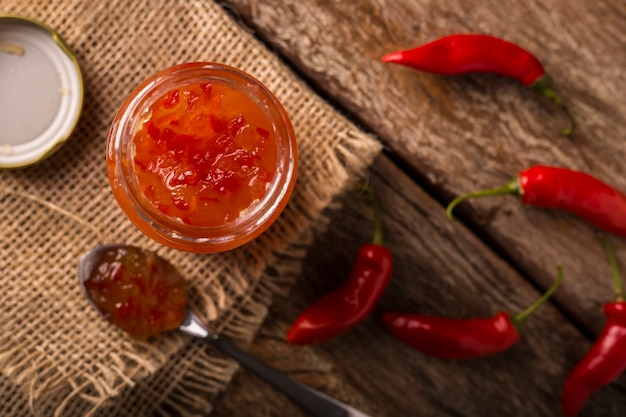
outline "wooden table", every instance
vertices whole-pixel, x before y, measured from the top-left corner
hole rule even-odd
[[[518,171],[535,164],[552,164],[584,170],[626,191],[626,74],[626,4],[621,0],[530,0],[522,2],[441,0],[362,0],[329,2],[324,0],[231,0],[223,2],[237,20],[270,46],[326,99],[386,144],[386,150],[373,165],[368,179],[380,198],[386,242],[395,255],[395,274],[372,318],[338,339],[312,347],[295,347],[284,342],[285,331],[303,307],[344,282],[360,244],[370,240],[372,212],[367,199],[355,193],[344,196],[339,209],[329,211],[331,222],[326,232],[318,234],[304,266],[303,273],[289,296],[277,299],[269,317],[249,351],[300,380],[376,416],[562,416],[559,398],[564,379],[599,333],[605,321],[601,305],[614,299],[611,270],[595,228],[565,213],[522,206],[513,196],[476,200],[459,205],[455,223],[445,219],[445,205],[456,195],[507,183]],[[511,80],[489,75],[454,77],[435,76],[380,62],[383,53],[412,47],[448,33],[471,32],[494,34],[524,46],[541,58],[560,95],[565,98],[580,125],[572,139],[557,134],[568,123],[565,115],[540,95]],[[505,353],[484,359],[445,362],[420,354],[387,334],[375,321],[376,314],[391,309],[454,317],[488,317],[499,311],[520,312],[554,281],[557,263],[563,266],[565,279],[552,301],[524,323],[522,341]],[[240,371],[211,416],[304,416],[290,402],[245,371]],[[626,375],[621,375],[615,382],[599,391],[582,411],[581,416],[626,416]],[[626,240],[612,235],[610,239],[626,276]]]

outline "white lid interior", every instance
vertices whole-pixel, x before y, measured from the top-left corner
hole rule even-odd
[[[0,17],[0,167],[12,167],[28,165],[37,162],[67,138],[75,127],[82,105],[83,90],[80,69],[68,51],[57,42],[50,30],[30,21],[11,17]]]

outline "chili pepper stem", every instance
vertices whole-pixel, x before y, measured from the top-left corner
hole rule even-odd
[[[617,262],[616,257],[611,245],[606,238],[602,238],[601,240],[609,258],[612,269],[613,274],[616,297],[618,302],[624,301],[625,295],[622,281]]]
[[[577,124],[575,119],[573,115],[567,106],[563,102],[561,98],[556,94],[548,84],[547,78],[542,77],[530,86],[537,90],[542,94],[564,110],[566,114],[570,121],[570,127],[562,131],[561,134],[565,136],[569,136],[573,134],[576,128]]]
[[[374,236],[372,242],[374,244],[382,246],[383,244],[383,240],[381,220],[380,211],[375,194],[371,187],[365,184],[358,184],[358,188],[363,191],[366,192],[371,203],[374,211]]]
[[[519,181],[516,177],[516,179],[503,186],[499,187],[470,193],[460,196],[456,198],[450,202],[446,209],[446,214],[449,220],[454,220],[453,211],[456,206],[464,200],[472,198],[493,196],[510,194],[513,195],[520,195],[521,191]]]
[[[515,325],[519,327],[525,319],[531,315],[543,304],[550,298],[560,285],[562,281],[563,273],[561,266],[557,266],[557,278],[548,290],[539,298],[532,304],[523,311],[515,316],[511,319]]]

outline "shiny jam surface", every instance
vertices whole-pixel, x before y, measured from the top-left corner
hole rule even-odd
[[[207,227],[223,225],[236,219],[243,212],[263,197],[276,172],[278,161],[276,140],[271,123],[262,108],[250,98],[240,91],[227,85],[211,83],[197,83],[183,86],[170,91],[158,99],[150,108],[147,117],[133,138],[135,152],[134,169],[143,194],[152,205],[167,216],[189,225]]]
[[[133,247],[112,248],[104,252],[95,265],[91,274],[83,284],[88,297],[106,319],[115,324],[134,338],[144,340],[164,332],[178,328],[186,315],[186,282],[174,267],[156,254]]]

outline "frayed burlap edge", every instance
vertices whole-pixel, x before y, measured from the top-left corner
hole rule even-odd
[[[206,415],[214,400],[227,386],[238,367],[233,361],[206,349],[204,345],[170,335],[159,339],[158,345],[142,344],[145,356],[127,353],[128,357],[110,356],[115,366],[98,365],[104,378],[96,378],[86,374],[81,382],[64,374],[62,366],[48,367],[55,370],[48,375],[45,382],[37,386],[33,384],[26,386],[29,414],[63,416],[67,409],[78,410],[85,416],[129,415],[123,413],[133,401],[133,393],[155,384],[159,387],[159,376],[170,372],[169,367],[177,367],[184,362],[187,368],[170,390],[161,393],[152,386],[148,395],[158,395],[147,409],[145,405],[132,405],[143,415],[174,415],[193,416]],[[218,331],[232,338],[244,347],[249,344],[265,317],[274,297],[286,295],[300,270],[300,266],[313,235],[312,229],[322,231],[327,222],[325,216],[315,215],[331,204],[331,194],[317,190],[316,194],[326,197],[295,211],[300,215],[291,220],[312,225],[292,244],[273,253],[272,265],[257,279],[247,293],[233,304],[211,325]],[[331,189],[344,189],[353,185],[358,175],[364,172],[376,153],[359,148],[365,145],[371,149],[371,143],[363,142],[361,135],[344,134],[345,146],[338,147],[335,157],[326,161],[328,171],[336,173],[326,182],[320,182]],[[19,384],[28,380],[31,373],[41,369],[44,364],[33,365],[30,361],[33,357],[20,351],[20,345],[5,349],[1,347],[0,364],[6,374]],[[10,195],[41,205],[89,231],[94,238],[94,244],[110,240],[102,232],[75,214],[39,197],[24,192],[10,193],[3,192],[4,197]],[[220,300],[203,300],[202,291],[191,297],[194,303],[212,305]],[[48,401],[37,405],[32,401],[46,390]],[[176,351],[179,359],[168,362],[169,356],[162,353]],[[112,404],[111,398],[128,398]],[[205,315],[212,318],[212,311],[217,307],[212,307]],[[136,382],[134,376],[145,375]],[[368,154],[368,159],[356,155]],[[129,341],[135,348],[138,343]]]
[[[23,13],[41,20],[62,31],[85,63],[87,88],[86,113],[73,139],[56,155],[35,168],[0,176],[3,185],[11,186],[4,198],[28,200],[26,207],[41,206],[35,211],[47,218],[30,218],[26,208],[14,205],[15,225],[31,221],[33,229],[57,229],[56,224],[74,229],[80,241],[73,241],[70,250],[60,256],[66,276],[76,273],[69,265],[80,256],[80,250],[113,239],[143,246],[175,259],[178,255],[156,245],[134,231],[120,213],[98,214],[101,209],[115,206],[102,172],[94,175],[92,166],[84,167],[80,163],[102,157],[101,145],[108,120],[101,114],[111,112],[119,97],[144,74],[190,58],[223,61],[253,73],[268,85],[285,104],[301,141],[302,171],[297,184],[297,193],[279,221],[253,244],[222,256],[222,264],[247,266],[208,271],[213,278],[208,280],[193,277],[193,286],[197,291],[192,300],[212,326],[245,347],[259,327],[275,294],[282,294],[290,288],[309,241],[311,228],[324,223],[318,214],[362,172],[381,148],[377,142],[348,123],[280,65],[279,61],[224,17],[223,11],[210,2],[156,2],[148,4],[115,1],[104,3],[68,0],[55,4],[43,1],[26,3],[16,0],[0,0],[7,12]],[[191,415],[199,415],[209,410],[215,395],[226,387],[236,367],[233,362],[199,346],[181,335],[172,334],[143,345],[126,340],[93,312],[75,287],[65,280],[69,300],[81,305],[72,312],[84,314],[105,356],[95,356],[86,369],[72,370],[71,355],[67,352],[60,358],[50,353],[51,343],[56,343],[55,348],[68,350],[70,343],[57,333],[58,341],[37,339],[39,344],[28,346],[20,344],[20,335],[32,335],[38,327],[19,329],[0,348],[0,365],[6,380],[19,386],[26,395],[28,415],[177,415],[181,406]],[[184,16],[187,32],[182,32],[182,41],[172,36],[148,57],[142,47],[156,41],[151,23],[181,24]],[[58,314],[66,308],[46,300],[46,282],[33,282],[35,288],[27,287],[32,306],[56,314],[50,321],[72,319]],[[89,199],[66,201],[65,197],[72,187],[60,186],[44,177],[74,183],[76,188],[93,189]],[[119,24],[121,15],[131,23],[121,40],[105,36],[107,25]],[[59,248],[48,241],[45,249],[32,248],[31,264]],[[219,39],[206,32],[206,21],[216,25]],[[127,45],[129,49],[118,60],[108,57]],[[8,308],[0,320],[22,313]],[[63,245],[63,236],[57,233],[49,238]],[[113,351],[106,346],[111,339],[117,344]],[[8,263],[0,265],[18,269],[20,264]],[[96,231],[88,224],[102,225]],[[146,6],[150,14],[140,15]],[[127,17],[141,15],[141,21]],[[195,264],[192,257],[185,264]],[[15,331],[2,327],[4,333]]]

